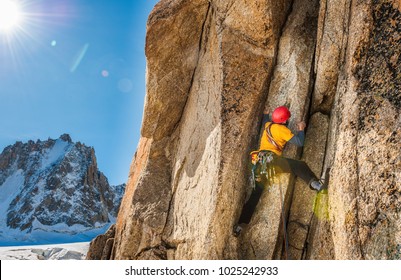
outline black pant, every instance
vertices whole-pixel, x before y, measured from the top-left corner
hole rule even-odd
[[[296,160],[283,157],[275,156],[274,157],[273,162],[269,164],[274,168],[276,174],[285,173],[291,173],[302,179],[305,183],[309,185],[309,183],[313,180],[318,180],[316,176],[309,167],[304,161]]]
[[[257,182],[256,181],[255,188],[252,192],[251,195],[243,207],[242,210],[238,223],[239,224],[244,224],[242,223],[248,224],[250,221],[252,217],[258,203],[263,191],[264,187],[263,183]]]

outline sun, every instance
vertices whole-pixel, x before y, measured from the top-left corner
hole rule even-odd
[[[18,5],[15,1],[7,0],[0,0],[0,31],[6,32],[11,30],[18,25],[22,17],[22,15],[20,9]]]

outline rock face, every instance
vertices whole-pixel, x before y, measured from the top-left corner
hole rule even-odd
[[[93,239],[90,244],[89,249],[86,255],[86,259],[91,260],[106,260],[110,259],[114,241],[115,231],[115,225],[112,225],[105,234],[100,235]]]
[[[106,238],[114,243],[110,259],[401,259],[401,168],[400,147],[401,121],[400,117],[401,51],[401,1],[308,0],[278,1],[161,0],[149,16],[146,45],[147,67],[147,93],[140,142],[132,165],[126,190],[113,235]],[[248,229],[237,239],[230,233],[248,193],[248,153],[257,147],[261,115],[264,108],[271,110],[280,105],[287,105],[293,114],[288,127],[294,129],[298,121],[305,120],[308,124],[304,149],[287,147],[283,156],[305,160],[317,175],[331,166],[329,189],[318,194],[310,190],[303,182],[288,175],[278,176],[263,195]]]
[[[112,217],[116,217],[125,185],[110,186],[105,176],[98,169],[94,149],[79,143],[73,143],[69,135],[65,134],[58,139],[43,141],[30,141],[26,143],[18,142],[14,145],[6,147],[0,155],[0,200],[1,204],[0,239],[2,244],[25,242],[46,242],[46,240],[40,240],[37,236],[50,236],[60,234],[73,235],[100,228],[111,222]]]
[[[401,255],[400,211],[401,207],[401,166],[400,149],[401,121],[400,117],[401,99],[400,91],[401,85],[401,9],[399,1],[372,1],[371,5],[357,2],[351,5],[351,18],[359,19],[350,23],[347,52],[343,55],[345,59],[344,68],[340,73],[333,111],[332,146],[329,151],[333,153],[332,189],[329,193],[330,199],[329,210],[334,242],[341,244],[334,247],[336,257],[347,259],[399,259]]]

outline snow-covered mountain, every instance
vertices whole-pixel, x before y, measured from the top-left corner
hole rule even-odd
[[[0,246],[10,245],[55,243],[88,241],[98,234],[105,231],[115,220],[124,190],[125,184],[117,186],[110,186],[106,177],[98,169],[94,149],[79,142],[73,143],[68,133],[55,140],[19,142],[5,148],[0,155]]]

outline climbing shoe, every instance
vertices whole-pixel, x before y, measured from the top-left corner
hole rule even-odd
[[[233,235],[236,237],[238,237],[247,225],[248,224],[236,224],[235,226],[234,224],[233,231]]]
[[[318,180],[312,180],[309,185],[309,187],[313,190],[319,191],[325,188],[325,187],[322,181]],[[327,189],[327,186],[326,187]]]
[[[241,226],[237,224],[238,225],[234,225],[233,230],[233,234],[236,238],[237,237],[241,234],[242,230],[242,227]]]

